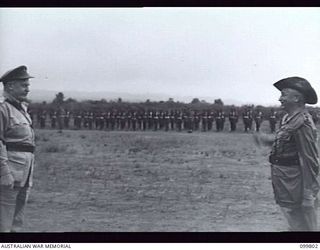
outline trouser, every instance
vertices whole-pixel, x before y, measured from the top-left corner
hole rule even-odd
[[[30,191],[30,187],[15,187],[12,189],[6,186],[0,186],[0,232],[14,232],[19,231],[23,224],[24,216],[24,212],[28,197]]]
[[[304,207],[300,206],[295,208],[281,207],[281,209],[288,222],[290,231],[317,231],[317,219],[316,208],[314,207]]]

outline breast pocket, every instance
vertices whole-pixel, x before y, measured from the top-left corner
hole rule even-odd
[[[10,124],[9,128],[7,132],[8,134],[6,135],[10,138],[14,138],[21,139],[27,137],[31,134],[31,129],[30,125],[26,119],[22,117],[21,118],[17,117],[10,117]]]

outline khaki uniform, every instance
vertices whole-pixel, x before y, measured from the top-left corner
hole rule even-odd
[[[276,137],[272,147],[272,150],[270,155],[272,182],[276,203],[279,204],[283,212],[289,223],[290,230],[295,231],[312,231],[317,230],[316,203],[315,203],[319,189],[319,184],[317,179],[319,171],[319,158],[317,146],[317,132],[311,116],[305,109],[304,111],[295,113],[289,118],[287,114],[283,118],[279,129],[276,133]]]
[[[17,229],[15,228],[22,226],[24,209],[28,196],[29,190],[32,185],[32,181],[34,165],[34,156],[33,151],[35,146],[34,133],[32,126],[32,121],[27,111],[27,107],[25,103],[20,103],[11,96],[5,93],[6,101],[0,101],[0,178],[11,173],[14,179],[14,189],[4,186],[0,186],[1,190],[0,195],[0,231],[12,231]]]

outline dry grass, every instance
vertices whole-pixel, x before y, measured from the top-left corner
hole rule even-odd
[[[266,158],[268,149],[258,149],[254,146],[251,134],[239,133],[211,133],[141,132],[70,131],[59,134],[49,130],[37,131],[39,138],[51,138],[47,141],[38,139],[37,167],[35,171],[34,186],[27,214],[29,220],[26,231],[274,231],[285,230],[284,220],[274,202],[269,175],[269,168]]]

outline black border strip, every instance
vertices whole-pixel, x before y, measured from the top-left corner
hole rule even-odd
[[[90,233],[87,232],[83,233],[4,233],[0,234],[0,242],[5,243],[30,243],[34,242],[43,243],[304,243],[318,243],[320,238],[320,233],[316,232],[309,232],[305,233],[299,232],[270,232],[258,233],[254,232],[246,233],[219,233],[207,232],[209,233],[199,232],[195,233],[191,232],[181,232],[177,233],[167,232],[152,232],[144,233],[146,232],[105,233],[101,232],[97,233]]]

